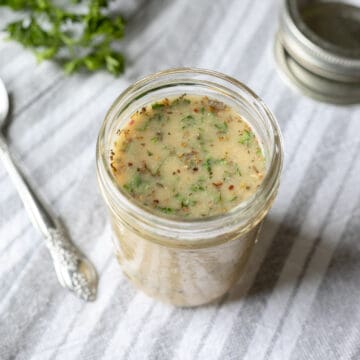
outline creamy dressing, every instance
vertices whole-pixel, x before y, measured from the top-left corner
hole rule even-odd
[[[184,95],[174,98],[166,98],[151,104],[134,113],[125,127],[118,131],[116,140],[110,156],[111,166],[118,185],[133,199],[155,213],[167,216],[173,216],[185,218],[198,218],[216,215],[227,212],[245,200],[255,192],[261,183],[265,172],[265,161],[257,139],[251,128],[234,109],[216,100],[200,96]]]

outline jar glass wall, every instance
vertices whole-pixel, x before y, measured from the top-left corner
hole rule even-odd
[[[263,218],[269,210],[277,192],[282,165],[282,145],[280,131],[275,119],[261,100],[248,88],[234,79],[216,72],[204,70],[183,68],[164,71],[149,76],[131,86],[117,98],[107,114],[99,134],[97,149],[97,175],[101,192],[107,204],[113,228],[116,255],[126,276],[138,287],[151,296],[181,306],[194,306],[209,302],[223,295],[239,278],[256,241]],[[266,162],[266,173],[263,181],[254,194],[225,214],[195,220],[174,219],[154,214],[133,201],[117,184],[110,167],[110,152],[116,138],[116,132],[125,126],[134,112],[146,105],[166,97],[179,96],[183,94],[206,96],[220,101],[234,109],[250,126],[256,135],[261,146]]]

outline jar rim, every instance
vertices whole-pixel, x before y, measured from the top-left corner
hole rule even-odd
[[[255,221],[251,211],[256,207],[257,213],[261,212],[261,203],[264,203],[264,199],[260,199],[260,194],[264,194],[269,207],[277,191],[283,162],[283,142],[279,126],[275,118],[261,99],[248,87],[234,78],[216,71],[203,69],[186,67],[187,68],[174,68],[154,73],[137,81],[122,92],[114,101],[107,113],[100,129],[97,144],[97,175],[100,188],[107,191],[109,195],[104,197],[110,209],[115,208],[128,216],[128,224],[134,227],[134,222],[141,226],[144,230],[151,233],[156,225],[156,235],[170,238],[173,243],[181,242],[185,238],[184,243],[189,244],[189,238],[193,240],[215,238],[235,230],[239,227],[241,217],[245,218],[243,229],[247,231],[261,221],[263,217]],[[262,116],[267,119],[272,131],[273,144],[271,157],[265,177],[257,190],[247,199],[226,213],[202,218],[188,219],[167,217],[155,214],[137,205],[121,192],[111,171],[109,161],[107,161],[105,147],[106,125],[119,110],[119,104],[136,91],[156,80],[170,75],[198,75],[209,76],[214,80],[221,80],[233,86],[251,99]]]

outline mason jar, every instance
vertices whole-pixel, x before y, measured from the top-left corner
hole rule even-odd
[[[113,230],[113,236],[116,256],[124,273],[135,286],[154,298],[180,306],[194,306],[204,304],[223,296],[240,277],[245,275],[244,268],[257,240],[262,221],[270,209],[278,190],[283,158],[281,135],[278,125],[274,117],[260,98],[247,87],[235,79],[215,71],[187,68],[180,68],[163,71],[146,77],[127,88],[115,101],[107,113],[99,134],[97,145],[97,176],[100,189],[107,206]],[[176,219],[155,214],[132,201],[131,197],[118,186],[110,165],[111,150],[116,140],[117,131],[125,126],[134,112],[149,104],[167,97],[179,96],[185,93],[190,96],[195,95],[204,96],[221,101],[229,106],[241,116],[250,126],[257,137],[265,159],[266,171],[263,181],[254,194],[244,201],[224,214],[198,219]]]

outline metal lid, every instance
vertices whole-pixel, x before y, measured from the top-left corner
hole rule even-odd
[[[346,3],[315,0],[284,0],[280,21],[280,29],[276,39],[275,50],[277,62],[282,70],[293,83],[308,95],[323,101],[342,103],[349,103],[360,102],[360,8]]]

